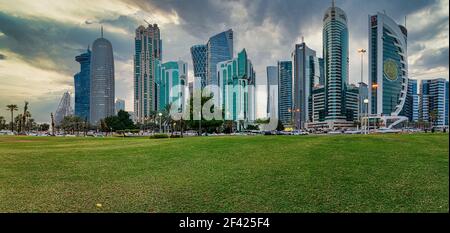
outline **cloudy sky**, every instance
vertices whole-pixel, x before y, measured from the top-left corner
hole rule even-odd
[[[145,21],[159,24],[162,33],[164,61],[182,59],[190,64],[190,78],[192,78],[192,62],[189,49],[192,45],[205,43],[210,36],[232,27],[235,33],[235,53],[245,47],[256,69],[257,83],[265,84],[265,66],[275,65],[278,60],[289,59],[294,46],[304,36],[305,42],[321,56],[322,52],[322,18],[325,11],[331,4],[331,0],[163,0],[44,0],[37,1],[27,0],[0,0],[0,107],[0,115],[10,116],[3,106],[12,103],[18,104],[21,108],[25,100],[30,102],[31,113],[38,122],[48,122],[50,112],[54,112],[62,95],[65,90],[73,91],[73,75],[79,70],[79,64],[74,61],[74,57],[84,51],[100,34],[100,25],[104,25],[105,37],[113,43],[116,71],[116,97],[126,100],[127,110],[132,110],[133,75],[134,29]],[[347,12],[350,37],[350,82],[358,82],[360,75],[360,61],[357,52],[357,48],[367,48],[368,22],[368,15],[384,11],[400,24],[404,24],[407,15],[409,66],[410,77],[421,79],[443,77],[448,79],[449,61],[449,0],[337,0],[335,4]],[[258,104],[258,113],[264,113],[265,100]],[[265,98],[265,92],[258,92],[259,99]]]

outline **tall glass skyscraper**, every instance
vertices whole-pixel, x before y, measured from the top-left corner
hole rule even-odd
[[[431,123],[435,126],[448,126],[449,116],[449,82],[443,78],[436,78],[438,79],[422,80],[420,88],[420,119]]]
[[[279,119],[284,125],[288,125],[292,123],[292,114],[293,98],[292,67],[292,61],[278,61],[278,83],[278,113]]]
[[[408,86],[408,75],[407,46],[407,31],[405,27],[399,25],[386,15],[382,13],[376,13],[378,14],[369,16],[369,100],[369,110],[371,114],[375,114],[379,116],[399,116],[404,106],[406,98]]]
[[[89,47],[86,52],[79,55],[75,57],[75,60],[80,63],[80,72],[74,75],[75,97],[75,115],[79,117],[83,120],[87,119],[89,121],[90,110],[89,106],[90,98],[90,72],[91,56],[91,52]]]
[[[316,56],[316,52],[308,47],[303,41],[302,43],[296,44],[292,55],[294,63],[293,94],[293,104],[295,124],[296,128],[299,129],[305,128],[305,124],[312,121],[312,95],[313,87],[320,84],[320,82],[323,78],[323,63]]]
[[[207,44],[207,68],[206,81],[206,85],[218,85],[219,83],[217,79],[217,64],[220,62],[230,60],[233,58],[233,31],[230,29],[220,33],[210,38]]]
[[[255,120],[255,74],[252,63],[248,58],[246,50],[244,48],[235,59],[218,63],[217,66],[220,94],[220,100],[219,102],[225,116],[225,120],[232,120],[236,122],[237,129],[240,130],[244,128],[248,122],[251,122]],[[245,124],[240,124],[241,121]]]
[[[114,106],[115,94],[115,87],[114,64],[113,49],[111,43],[107,39],[103,38],[103,29],[102,27],[101,37],[94,41],[92,48],[91,68],[90,79],[90,122],[93,124],[98,124],[100,120],[115,114]]]
[[[203,88],[206,86],[207,62],[207,46],[205,45],[193,45],[190,50],[192,58],[193,64],[194,73],[194,77],[196,77],[200,78],[201,82],[201,88]]]
[[[156,64],[162,60],[162,42],[160,38],[160,31],[157,24],[148,25],[148,27],[140,26],[135,30],[135,44],[134,67],[134,110],[137,122],[143,122],[144,118],[148,117],[152,111],[158,110],[158,88],[155,81],[156,77],[155,71]]]
[[[278,67],[276,66],[267,66],[266,68],[267,80],[267,109],[266,114],[267,112],[267,117],[270,117],[271,113],[271,111],[274,111],[274,115],[278,118]]]
[[[163,109],[169,104],[173,104],[176,100],[178,104],[178,109],[180,112],[183,111],[186,98],[188,92],[186,89],[188,84],[187,80],[188,74],[188,66],[186,62],[180,61],[172,61],[161,64],[160,71],[160,75],[158,75],[156,81],[158,85],[159,93],[158,97],[159,101],[158,109]],[[170,96],[172,90],[174,96]],[[180,88],[182,89],[175,89]]]
[[[331,7],[327,9],[323,19],[323,54],[325,78],[325,96],[326,115],[325,119],[332,121],[346,120],[346,111],[345,100],[346,88],[348,83],[349,59],[349,38],[347,24],[347,16],[343,10],[334,6],[334,0]]]

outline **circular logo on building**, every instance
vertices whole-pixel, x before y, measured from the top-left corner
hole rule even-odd
[[[392,81],[393,81],[397,80],[398,76],[398,69],[397,64],[394,60],[390,59],[386,60],[385,59],[384,66],[384,73],[387,78]]]

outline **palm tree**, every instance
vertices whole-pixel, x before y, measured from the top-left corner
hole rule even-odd
[[[7,111],[8,109],[11,113],[11,130],[13,133],[14,129],[14,118],[13,114],[14,116],[13,112],[16,111],[18,111],[18,106],[14,104],[11,104],[6,106],[7,107]]]
[[[435,109],[429,112],[429,120],[432,126],[436,125],[437,119],[438,121],[439,115],[437,109]]]

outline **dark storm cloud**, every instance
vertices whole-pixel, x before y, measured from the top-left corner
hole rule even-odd
[[[435,50],[427,50],[423,52],[419,59],[417,61],[415,65],[426,67],[429,69],[441,67],[449,67],[449,48],[448,47]]]
[[[154,20],[152,17],[152,13],[156,10],[169,14],[173,12],[176,12],[178,16],[182,19],[181,26],[185,31],[198,38],[204,40],[211,36],[211,33],[217,32],[225,28],[223,27],[229,25],[230,19],[229,3],[235,2],[237,1],[223,1],[215,0],[209,1],[201,0],[179,1],[175,0],[157,1],[127,0],[123,0],[128,3],[137,6],[150,15],[150,19],[146,20]]]
[[[7,57],[3,54],[0,54],[0,60],[5,60],[6,58]]]
[[[49,69],[71,75],[77,72],[78,67],[74,57],[85,50],[96,38],[100,37],[100,26],[97,28],[88,27],[83,24],[78,25],[68,24],[40,18],[23,18],[10,15],[0,12],[0,30],[4,35],[0,37],[0,49],[7,49],[21,56],[27,62],[40,68]],[[109,39],[113,45],[115,57],[120,60],[129,60],[132,47],[132,43],[129,36],[116,33],[109,33],[106,25],[105,28],[105,38]],[[66,80],[62,83],[66,84],[71,81]],[[115,22],[111,20],[111,25]]]

